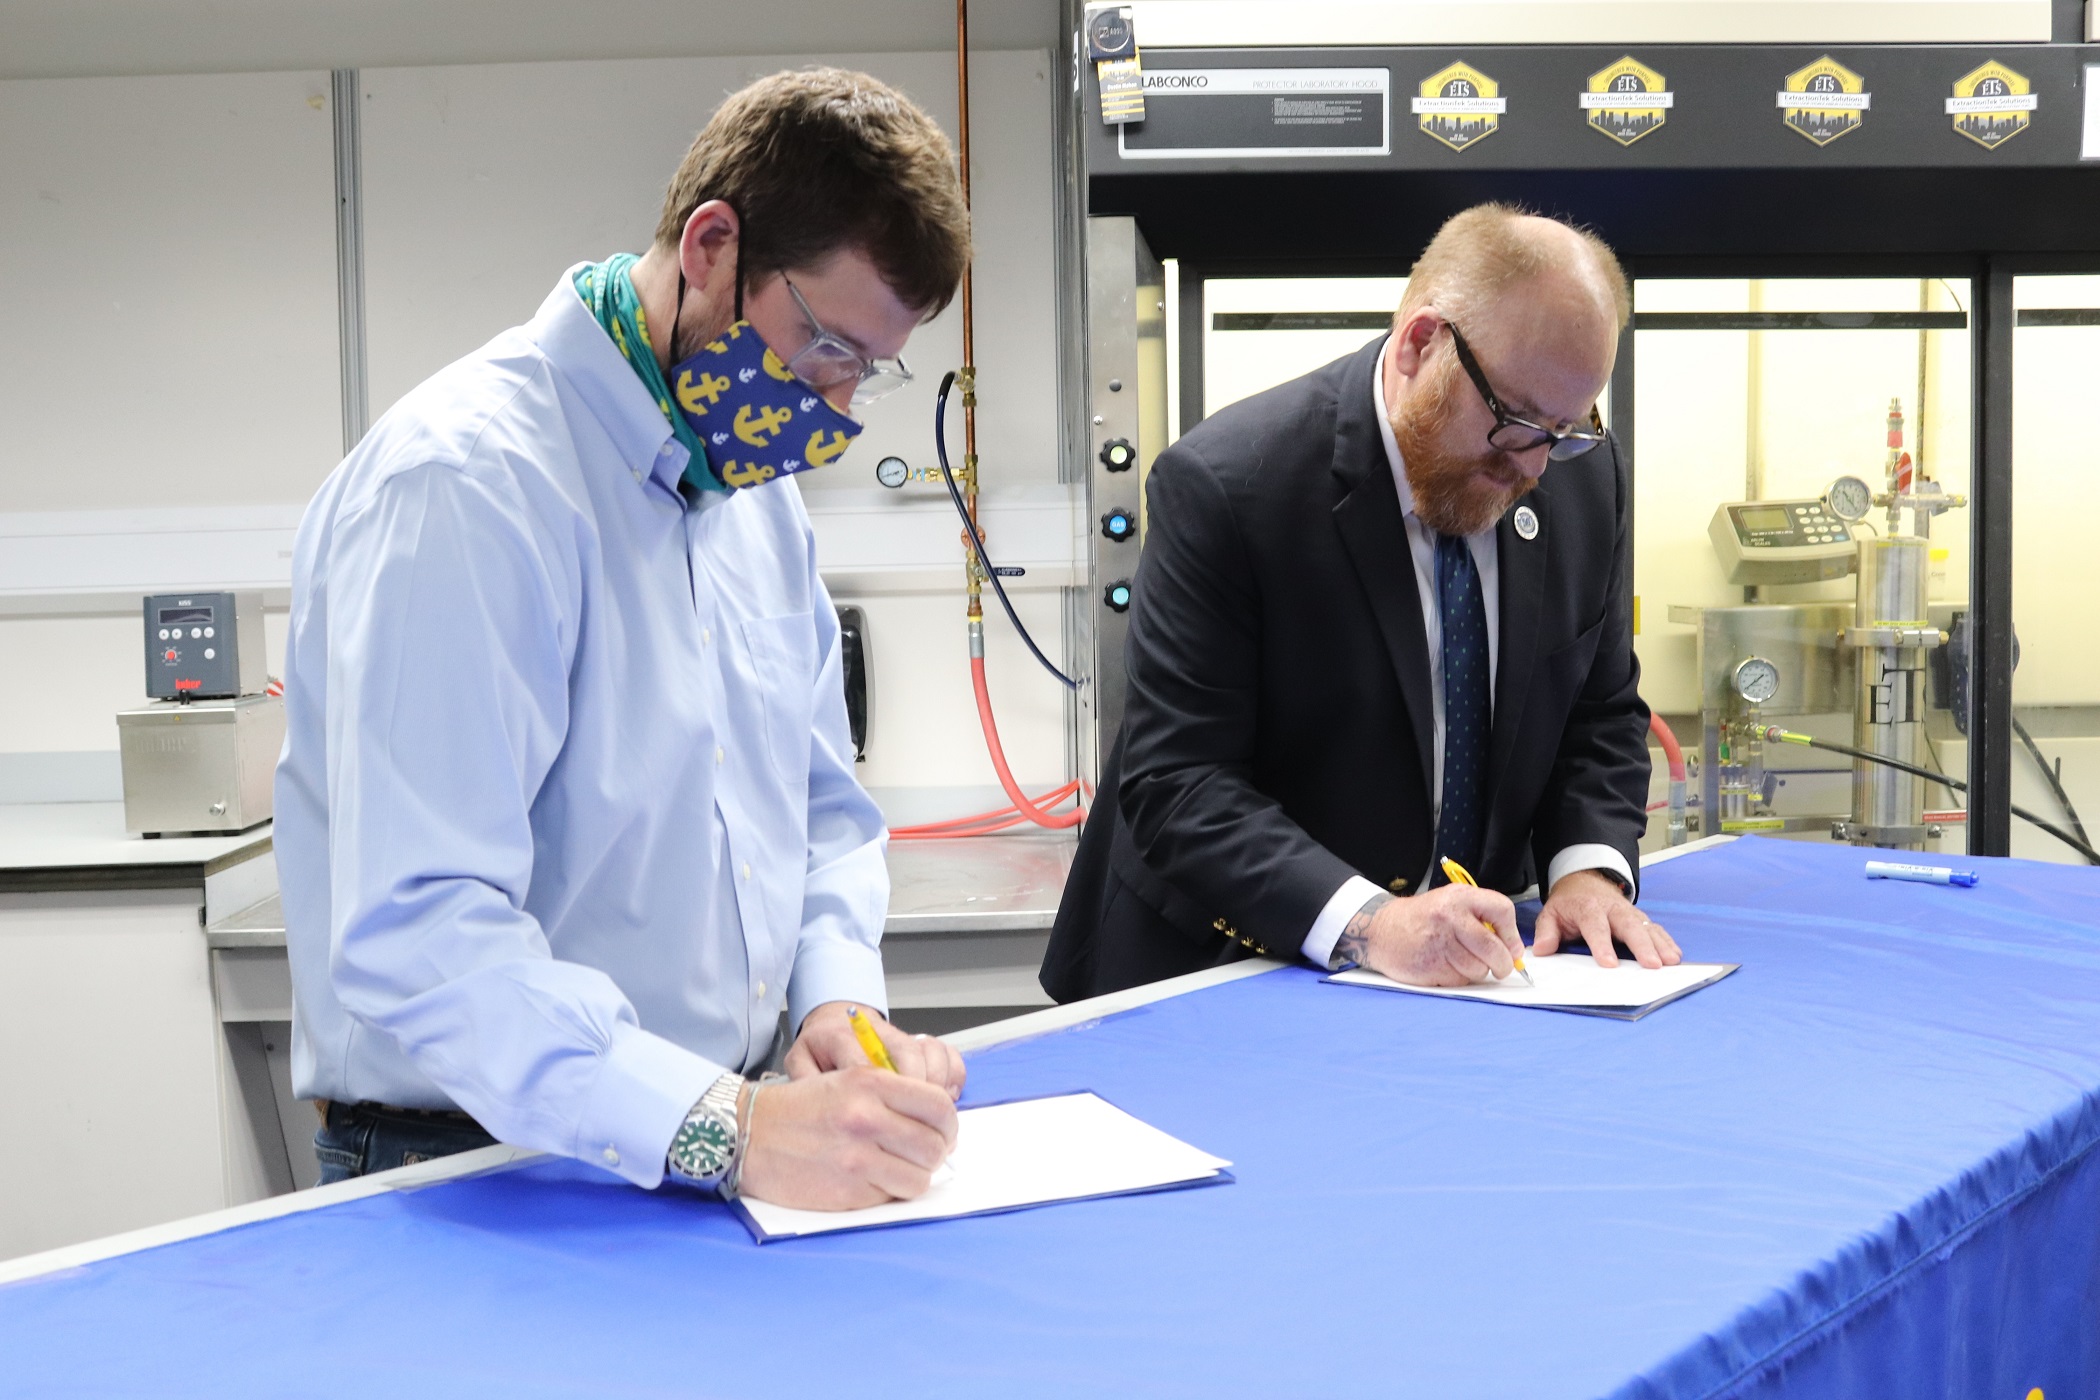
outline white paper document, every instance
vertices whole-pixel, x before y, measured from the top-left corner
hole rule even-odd
[[[1426,987],[1407,985],[1363,969],[1335,974],[1324,980],[1347,985],[1635,1020],[1662,1005],[1726,977],[1741,965],[1692,962],[1649,970],[1626,958],[1615,968],[1600,967],[1588,953],[1564,953],[1524,960],[1536,986],[1526,986],[1521,976],[1457,987]]]
[[[958,1116],[958,1140],[947,1165],[920,1198],[839,1212],[794,1209],[752,1199],[737,1202],[762,1241],[1011,1210],[1082,1198],[1133,1193],[1224,1179],[1230,1163],[1170,1136],[1089,1092],[962,1109]]]

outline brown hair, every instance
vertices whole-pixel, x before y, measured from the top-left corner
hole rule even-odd
[[[738,214],[740,273],[747,282],[764,274],[812,266],[847,248],[862,249],[904,304],[936,315],[951,299],[970,258],[969,214],[962,197],[952,145],[934,121],[908,98],[866,74],[834,68],[812,68],[764,77],[728,97],[696,138],[670,184],[654,239],[658,247],[675,251],[692,210],[710,200],[723,200]]]
[[[1551,269],[1571,267],[1564,240],[1544,238],[1536,225],[1526,225],[1530,212],[1511,204],[1489,203],[1467,208],[1445,222],[1415,264],[1395,319],[1396,327],[1420,305],[1433,301],[1450,319],[1466,320],[1480,305],[1512,287]],[[1631,314],[1631,296],[1624,270],[1610,247],[1594,233],[1561,219],[1552,219],[1575,237],[1601,292],[1609,298],[1621,330]]]

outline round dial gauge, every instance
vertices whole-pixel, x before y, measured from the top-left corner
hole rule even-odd
[[[1740,698],[1752,704],[1761,704],[1775,697],[1780,681],[1780,672],[1772,662],[1760,657],[1752,657],[1743,661],[1736,669],[1733,679],[1734,686]]]
[[[1835,480],[1826,491],[1825,501],[1833,514],[1849,523],[1864,518],[1872,508],[1873,492],[1866,482],[1855,476],[1844,476]]]
[[[878,481],[882,486],[893,489],[902,487],[909,478],[910,470],[908,463],[900,457],[892,455],[882,458],[877,464],[875,470]]]

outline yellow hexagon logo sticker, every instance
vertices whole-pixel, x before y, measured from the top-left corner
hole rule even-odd
[[[1860,75],[1826,56],[1788,75],[1776,101],[1787,126],[1822,147],[1861,126],[1871,98]]]
[[[1499,83],[1467,64],[1459,61],[1423,80],[1410,104],[1423,132],[1454,150],[1465,150],[1498,129],[1500,116],[1506,111],[1506,99],[1499,94]]]
[[[2032,92],[2028,78],[1993,60],[1978,67],[1956,80],[1945,108],[1956,132],[1991,150],[2028,128],[2038,104],[2038,95]]]
[[[1661,73],[1629,56],[1591,75],[1579,100],[1589,126],[1623,145],[1630,145],[1663,125],[1675,100]]]

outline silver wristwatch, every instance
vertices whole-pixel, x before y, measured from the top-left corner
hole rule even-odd
[[[741,1144],[738,1116],[739,1097],[747,1081],[740,1075],[727,1072],[719,1077],[690,1109],[667,1152],[667,1169],[677,1179],[703,1188],[717,1188],[732,1177]]]

